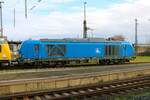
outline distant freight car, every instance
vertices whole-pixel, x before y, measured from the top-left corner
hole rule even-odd
[[[107,41],[103,40],[103,41],[96,39],[97,40],[91,39],[64,39],[52,40],[54,39],[49,40],[45,39],[47,40],[29,40],[22,42],[22,43],[19,50],[20,58],[17,60],[21,63],[32,64],[56,64],[68,64],[73,62],[77,63],[82,62],[97,61],[97,63],[102,63],[106,64],[115,63],[123,63],[127,61],[129,61],[133,59],[135,53],[134,48],[131,43],[122,41]]]

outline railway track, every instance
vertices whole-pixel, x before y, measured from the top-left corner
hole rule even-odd
[[[47,68],[54,69],[65,68],[63,69],[68,68],[79,68],[86,67],[97,66],[101,66],[116,65],[124,65],[135,64],[139,64],[150,63],[150,62],[126,62],[128,63],[120,64],[100,64],[92,63],[94,64],[90,63],[80,64],[75,64],[71,65],[73,64],[62,66],[64,65],[52,66],[44,66],[46,65],[37,66],[25,65],[19,66],[17,65],[9,67],[11,66],[2,66],[1,65],[0,70],[19,70],[26,69],[24,70],[29,69],[40,69]]]
[[[54,77],[58,76],[56,77],[67,76],[71,76],[85,74],[85,75],[88,74],[102,73],[105,74],[105,73],[126,71],[135,70],[149,69],[150,67],[150,63],[146,63],[148,64],[135,64],[119,65],[115,65],[101,66],[97,66],[83,67],[75,68],[77,67],[71,68],[54,68],[38,69],[32,69],[16,70],[4,70],[0,71],[0,81],[8,80],[12,80],[27,79],[30,77],[31,78],[37,78],[50,77]]]
[[[30,69],[29,65],[27,69],[27,67],[25,68],[16,68],[15,70],[15,67],[13,67],[9,69],[5,68],[7,69],[0,68],[0,74],[7,73],[13,73],[17,72],[15,73],[20,72],[34,72],[49,71],[58,71],[69,70],[84,69],[86,68],[89,69],[87,68],[98,67],[104,68],[103,67],[107,68],[105,67],[110,68],[120,67],[126,65],[124,66],[139,64],[150,64],[150,62],[137,62],[139,63],[135,62],[137,63],[131,63],[119,64],[107,65],[93,64],[78,65],[77,66],[73,65],[75,66],[71,66],[71,65],[67,67],[68,66],[64,67],[53,67],[47,68],[49,67],[33,68],[32,65]]]
[[[0,100],[2,99],[7,100],[13,99],[14,100],[22,99],[25,100],[35,100],[33,99],[40,100],[67,100],[71,98],[85,97],[88,96],[98,96],[107,94],[108,95],[119,94],[123,92],[123,93],[127,93],[132,91],[136,91],[143,90],[147,88],[150,88],[150,76],[139,76],[139,77],[131,79],[121,80],[99,84],[88,85],[84,86],[72,87],[62,89],[52,90],[39,91],[35,92],[30,92],[14,94],[8,95],[0,96]]]

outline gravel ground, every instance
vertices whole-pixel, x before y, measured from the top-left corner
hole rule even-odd
[[[26,79],[32,78],[36,78],[51,77],[62,76],[60,77],[65,76],[71,76],[85,74],[94,73],[92,74],[101,73],[105,74],[104,73],[106,72],[121,71],[136,70],[141,69],[145,69],[145,68],[149,69],[150,67],[150,63],[145,63],[147,64],[134,64],[118,65],[114,65],[100,66],[96,66],[77,68],[68,68],[62,69],[64,68],[53,69],[49,68],[51,69],[46,68],[48,69],[40,69],[24,70],[19,70],[18,72],[14,70],[15,71],[0,71],[0,81],[9,80]]]

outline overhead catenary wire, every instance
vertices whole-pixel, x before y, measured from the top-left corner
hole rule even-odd
[[[41,2],[43,0],[38,0],[36,4],[31,7],[30,10],[32,10],[38,6]]]

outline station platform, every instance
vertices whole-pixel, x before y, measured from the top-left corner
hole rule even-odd
[[[88,71],[85,70],[85,72],[74,74],[68,73],[70,74],[65,73],[65,71],[61,73],[65,74],[63,75],[58,75],[60,76],[54,75],[47,77],[43,77],[35,78],[30,77],[22,79],[6,80],[1,80],[0,83],[0,96],[3,95],[16,93],[25,92],[37,91],[46,90],[53,90],[61,88],[72,87],[85,85],[101,83],[106,82],[117,80],[121,80],[130,78],[134,78],[138,76],[150,75],[150,64],[145,64],[137,65],[136,63],[135,67],[125,68],[114,68],[110,70],[94,71],[94,68],[93,71],[91,67],[90,71]],[[137,66],[141,66],[142,67],[137,67]],[[76,70],[75,70],[76,72],[78,71]],[[51,71],[48,72],[51,73]],[[84,70],[83,68],[82,70]],[[66,72],[68,72],[67,70]],[[54,74],[54,72],[52,73]]]

